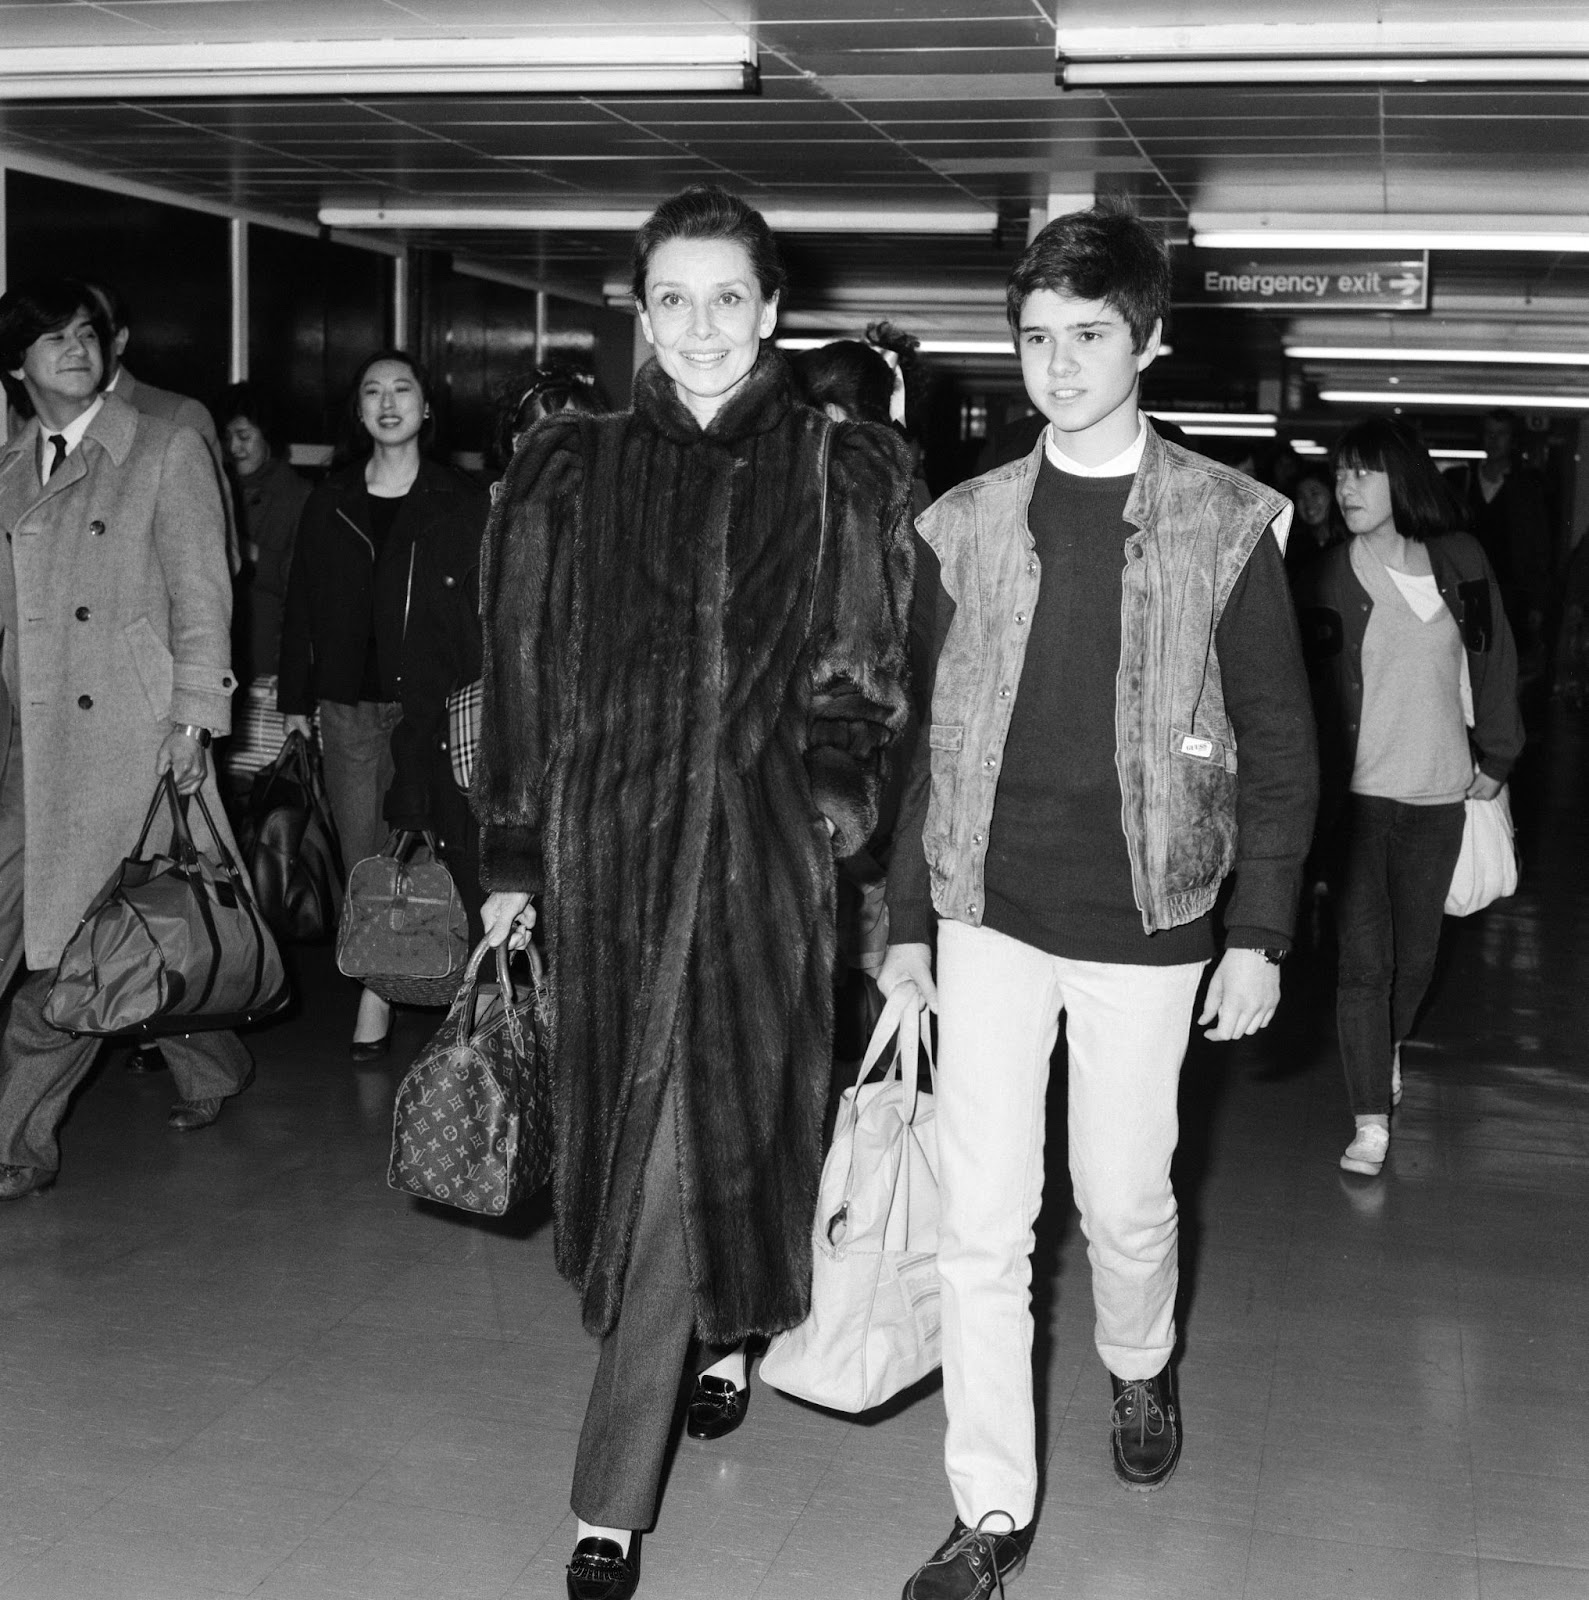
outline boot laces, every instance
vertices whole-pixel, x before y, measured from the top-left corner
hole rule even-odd
[[[1166,1420],[1149,1380],[1128,1381],[1113,1404],[1111,1415],[1112,1425],[1117,1433],[1123,1434],[1135,1424],[1139,1443],[1145,1444],[1149,1437],[1162,1434],[1166,1425]]]
[[[996,1529],[988,1530],[985,1526],[990,1518],[1003,1517],[1013,1523],[1008,1513],[995,1510],[984,1515],[974,1528],[968,1528],[943,1555],[946,1563],[963,1553],[974,1571],[979,1572],[985,1563],[993,1578],[994,1588],[988,1591],[990,1597],[996,1591],[1001,1600],[1005,1600],[1006,1593],[1002,1573],[999,1566],[995,1541],[1004,1531]]]

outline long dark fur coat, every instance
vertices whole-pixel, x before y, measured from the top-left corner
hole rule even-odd
[[[582,1290],[585,1326],[600,1335],[616,1323],[645,1163],[668,1082],[678,1093],[678,1165],[699,1334],[716,1344],[795,1325],[808,1311],[812,1226],[831,1058],[835,859],[861,847],[872,828],[886,749],[907,718],[906,651],[913,562],[907,453],[887,429],[831,424],[798,401],[784,360],[769,350],[704,433],[654,362],[637,375],[634,411],[601,419],[567,414],[542,422],[516,458],[489,524],[483,557],[484,703],[473,800],[482,823],[482,879],[489,890],[542,891],[556,1111],[555,1211],[559,1270]],[[830,429],[825,532],[820,498],[820,437]]]

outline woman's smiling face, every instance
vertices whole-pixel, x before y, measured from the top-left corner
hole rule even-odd
[[[777,299],[764,299],[749,255],[744,246],[733,240],[677,238],[661,244],[653,251],[647,268],[645,305],[639,309],[642,327],[660,366],[673,381],[682,401],[704,429],[755,365],[761,342],[771,334],[776,321]]]

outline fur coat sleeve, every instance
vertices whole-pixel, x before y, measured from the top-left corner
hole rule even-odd
[[[829,625],[819,635],[814,665],[810,733],[806,761],[816,804],[834,826],[834,853],[842,859],[863,848],[873,832],[890,749],[907,723],[909,706],[908,623],[914,563],[908,462],[901,441],[889,430],[864,424],[839,426],[832,441],[827,489],[828,520],[835,537],[836,567]]]
[[[489,517],[481,553],[480,601],[483,636],[481,733],[470,797],[481,827],[481,883],[484,891],[540,892],[544,874],[540,843],[541,793],[548,742],[543,717],[547,676],[556,666],[542,648],[552,607],[551,582],[559,547],[576,536],[583,476],[578,419],[564,413],[542,420],[515,458]]]

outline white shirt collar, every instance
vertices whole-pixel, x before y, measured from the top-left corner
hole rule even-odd
[[[49,441],[57,434],[64,438],[66,453],[68,457],[78,448],[89,426],[104,404],[104,394],[99,394],[90,405],[71,422],[58,430],[47,429],[40,418],[41,438],[41,477],[47,482],[54,449]]]
[[[1078,477],[1101,478],[1134,475],[1138,468],[1145,448],[1147,423],[1145,417],[1138,412],[1138,432],[1132,443],[1114,457],[1096,466],[1087,466],[1066,455],[1056,442],[1052,424],[1044,431],[1045,453],[1048,461],[1057,469]]]

